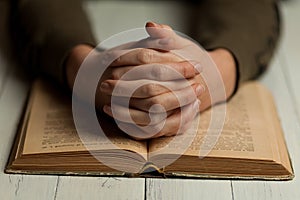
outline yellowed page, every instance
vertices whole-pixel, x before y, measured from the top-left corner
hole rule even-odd
[[[49,153],[58,152],[85,151],[88,144],[88,150],[101,150],[112,147],[107,142],[103,144],[103,140],[96,135],[86,132],[85,138],[92,138],[89,140],[85,140],[85,146],[83,143],[77,133],[73,121],[71,107],[71,100],[63,95],[47,83],[40,80],[33,85],[32,99],[33,98],[24,145],[23,154]],[[109,136],[110,142],[116,145],[115,149],[123,149],[137,152],[146,158],[147,154],[147,146],[146,142],[132,140],[127,137],[116,128],[109,124],[106,124],[110,130]],[[87,143],[86,141],[92,141]]]
[[[274,160],[274,145],[277,145],[276,140],[279,133],[272,127],[272,123],[279,123],[278,120],[274,120],[274,112],[271,112],[269,105],[272,100],[262,87],[257,82],[251,82],[242,86],[237,93],[226,105],[226,120],[222,131],[216,143],[207,156],[214,157],[225,157],[238,158],[255,159]],[[211,120],[211,110],[208,110],[200,115],[200,123],[198,126],[198,131],[192,143],[184,154],[184,155],[201,156],[205,155],[201,150],[206,150],[203,143],[205,137],[210,137],[206,135],[210,120]],[[177,147],[183,146],[179,144],[170,145],[170,141],[174,138],[170,137],[165,138],[160,138],[151,141],[149,148],[151,156],[164,153],[167,154],[176,154],[181,152],[182,150]],[[181,137],[180,141],[184,142],[190,134],[188,133],[176,137]],[[167,145],[169,146],[168,150],[161,151],[160,150]],[[220,108],[225,104],[215,106],[214,110]]]
[[[269,141],[271,145],[275,162],[280,163],[291,173],[293,173],[293,170],[290,161],[290,159],[288,151],[283,132],[277,112],[276,106],[271,93],[265,88],[261,86],[259,91],[260,95],[259,95],[261,100],[265,106],[263,107],[265,113],[269,113],[267,116],[267,120],[268,120],[267,124],[269,124],[269,136],[270,140]]]

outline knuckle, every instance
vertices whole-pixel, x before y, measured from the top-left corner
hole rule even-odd
[[[157,80],[164,80],[164,76],[165,76],[167,72],[167,68],[163,65],[162,64],[158,64],[156,65],[152,68],[151,73],[150,71],[152,77]]]
[[[158,105],[156,104],[162,105],[163,101],[162,98],[155,97],[151,97],[153,98],[150,98],[149,103],[149,107],[153,106],[154,105]]]
[[[158,85],[154,83],[149,83],[151,84],[148,84],[142,87],[142,91],[141,92],[146,96],[153,96],[157,94],[159,89]]]
[[[137,59],[140,63],[144,64],[148,63],[152,63],[151,62],[153,59],[154,54],[153,51],[152,51],[148,49],[141,49],[137,55]]]

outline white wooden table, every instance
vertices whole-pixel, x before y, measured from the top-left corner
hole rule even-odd
[[[15,69],[14,65],[9,56],[4,51],[0,50],[0,199],[6,200],[17,199],[35,199],[39,200],[46,199],[124,199],[220,199],[224,200],[267,199],[278,199],[291,200],[300,199],[300,87],[300,58],[299,50],[300,42],[299,38],[300,32],[300,25],[299,20],[300,14],[300,1],[291,1],[282,5],[285,25],[279,50],[274,58],[272,65],[269,71],[261,78],[261,82],[267,86],[272,92],[275,98],[278,110],[295,173],[295,179],[287,182],[267,181],[241,181],[219,180],[188,180],[178,179],[126,178],[92,177],[48,176],[24,175],[9,175],[3,173],[10,151],[14,138],[19,120],[29,87],[28,83],[20,71]],[[2,13],[6,3],[0,1],[0,13]],[[0,39],[0,45],[1,49],[5,44],[7,39]],[[3,30],[1,25],[0,33],[0,37],[3,37]],[[101,30],[95,26],[96,33]],[[2,24],[5,18],[0,18]]]

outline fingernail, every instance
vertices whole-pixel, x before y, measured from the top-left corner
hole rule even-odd
[[[100,86],[101,91],[102,90],[105,90],[109,88],[109,84],[105,82],[102,82]]]
[[[200,85],[199,84],[196,88],[196,94],[199,95],[203,93],[205,89],[204,86]]]
[[[153,27],[158,25],[154,22],[150,21],[146,23],[147,28],[148,27]]]

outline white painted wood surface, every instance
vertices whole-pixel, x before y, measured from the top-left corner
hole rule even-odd
[[[86,199],[90,200],[103,199],[125,199],[136,200],[143,199],[144,197],[145,179],[143,178],[135,179],[107,177],[60,177],[57,188],[57,193],[55,199],[59,200],[76,199]]]
[[[14,64],[8,60],[0,51],[0,199],[10,200],[15,199],[84,199],[204,199],[231,199],[235,200],[260,199],[275,199],[291,200],[300,199],[300,116],[300,71],[299,46],[300,24],[298,20],[300,16],[300,1],[295,0],[283,4],[283,10],[285,25],[284,33],[280,49],[277,54],[269,71],[261,78],[261,82],[267,86],[273,93],[291,157],[296,176],[294,180],[285,182],[275,181],[237,181],[215,180],[193,180],[171,179],[135,179],[100,177],[43,176],[17,175],[8,175],[3,173],[9,154],[28,89],[28,81],[20,76],[14,68]],[[126,30],[126,23],[114,29],[100,29],[101,25],[110,26],[106,21],[99,19],[100,25],[96,22],[101,16],[94,13],[91,17],[97,34],[104,32],[100,39],[105,38],[111,33]],[[138,20],[129,24],[131,28],[141,26],[148,18],[139,18],[135,16]],[[157,21],[170,19],[164,15],[162,6],[161,13],[154,17]],[[153,5],[148,8],[142,6],[143,14],[149,13],[158,6]],[[5,2],[0,1],[0,14],[4,6]],[[115,2],[105,7],[107,9],[113,6],[118,6]],[[177,20],[171,19],[175,25]],[[91,9],[97,10],[93,5]]]
[[[181,199],[186,199],[190,200],[197,199],[218,199],[227,200],[232,199],[232,193],[230,181],[218,180],[200,180],[194,179],[190,180],[180,179],[156,179],[150,178],[145,181],[147,185],[146,190],[147,199],[153,200],[160,199],[170,199],[174,200]]]

